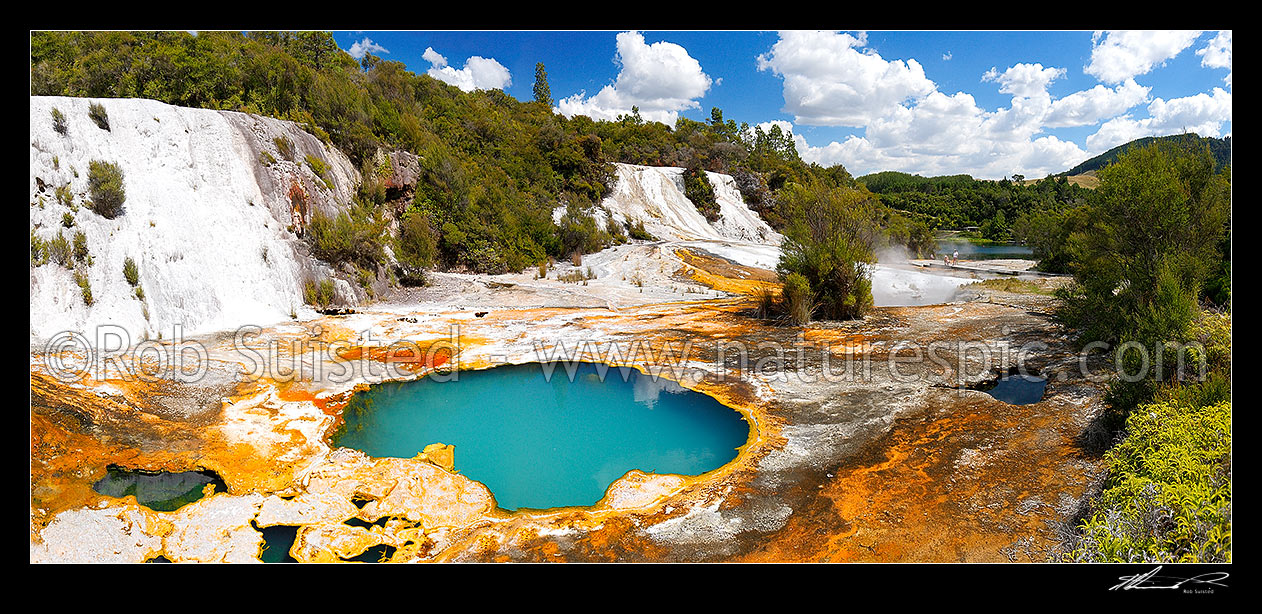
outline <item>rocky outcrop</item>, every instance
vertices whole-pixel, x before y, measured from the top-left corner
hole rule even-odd
[[[30,307],[32,344],[67,330],[81,332],[91,341],[98,326],[117,325],[128,331],[132,342],[164,332],[168,339],[177,323],[186,334],[236,328],[244,324],[268,324],[307,312],[301,291],[304,279],[332,274],[326,265],[310,257],[302,236],[316,211],[331,215],[346,210],[361,178],[345,155],[290,122],[241,113],[177,107],[150,100],[30,97],[30,229],[32,241],[53,242],[59,233],[68,242],[82,232],[87,253],[66,263],[32,261],[30,269]],[[111,219],[98,214],[91,208],[90,166],[93,161],[109,162],[121,169],[125,194],[121,214]],[[108,131],[89,118],[90,104],[100,104],[108,116]],[[124,276],[124,262],[130,257],[139,273],[135,287]],[[357,293],[353,285],[338,279],[339,292],[349,300]],[[54,123],[53,109],[61,115],[64,132]]]

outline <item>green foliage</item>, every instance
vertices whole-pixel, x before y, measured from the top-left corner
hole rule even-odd
[[[101,104],[93,102],[89,106],[89,116],[96,124],[100,128],[109,132],[110,128],[107,112]]]
[[[329,190],[333,190],[333,186],[329,172],[329,166],[325,161],[317,157],[311,155],[307,155],[304,160],[311,169],[322,181]]]
[[[32,266],[41,266],[47,263],[49,256],[49,243],[45,241],[32,230],[30,235],[31,261]]]
[[[58,109],[54,107],[51,111],[52,120],[55,131],[62,135],[67,135],[67,128],[64,114]]]
[[[70,243],[59,231],[57,236],[48,242],[47,248],[49,258],[55,263],[70,269],[73,264],[73,255]]]
[[[283,136],[274,137],[273,142],[279,154],[285,159],[290,161],[294,161],[294,146],[291,140],[287,137],[282,135]]]
[[[139,274],[138,267],[133,259],[129,256],[125,258],[123,268],[124,277],[128,284],[134,287],[139,283]]]
[[[145,294],[142,287],[136,285],[134,292],[135,297],[139,300],[144,301],[145,299]]]
[[[1100,171],[1099,202],[1092,211],[1093,225],[1089,230],[1071,233],[1067,241],[1074,256],[1074,284],[1060,293],[1064,305],[1056,313],[1061,322],[1079,331],[1081,342],[1099,340],[1115,344],[1132,340],[1147,345],[1180,339],[1197,312],[1197,299],[1205,279],[1212,273],[1219,257],[1217,250],[1230,212],[1230,180],[1222,173],[1214,174],[1214,160],[1207,150],[1194,152],[1155,145],[1126,151],[1113,164]]]
[[[274,157],[270,153],[266,151],[261,151],[259,157],[259,163],[265,166],[269,166],[273,165],[276,161]]]
[[[785,188],[784,197],[789,223],[786,227],[781,259],[778,268],[782,281],[787,281],[789,274],[797,274],[806,279],[811,294],[818,303],[817,313],[826,319],[849,319],[862,317],[872,305],[870,267],[876,260],[874,247],[879,231],[876,218],[878,204],[870,193],[862,189],[829,187],[819,182],[806,186],[795,184]]]
[[[713,188],[704,172],[696,166],[685,169],[683,174],[684,190],[685,195],[709,222],[713,222],[718,220],[720,216],[720,208],[717,202]]]
[[[1211,405],[1191,405],[1174,401],[1143,405],[1127,419],[1125,439],[1106,454],[1109,471],[1103,494],[1095,501],[1095,514],[1081,526],[1077,545],[1070,556],[1079,561],[1108,562],[1231,562],[1231,404],[1228,399]]]
[[[312,246],[312,253],[319,258],[332,263],[350,262],[374,269],[384,259],[383,238],[385,234],[385,222],[372,207],[357,204],[349,213],[341,213],[332,218],[319,211],[315,211],[308,228]]]
[[[68,212],[63,214],[61,223],[64,228],[70,228],[74,226],[75,221],[73,215]]]
[[[816,306],[812,294],[809,282],[803,275],[795,272],[788,274],[784,277],[782,295],[785,310],[791,322],[798,325],[803,325],[809,322]]]
[[[438,248],[436,234],[424,212],[412,208],[406,213],[401,221],[396,256],[401,268],[400,281],[405,285],[423,285],[425,281],[424,270],[434,265]]]
[[[55,196],[59,203],[69,206],[73,204],[74,196],[70,188],[69,184],[65,184],[54,189]]]
[[[887,243],[891,245],[900,245],[906,247],[911,258],[928,258],[933,256],[937,250],[937,240],[932,230],[924,221],[916,219],[891,211],[885,222],[885,231]]]
[[[91,263],[90,253],[87,244],[86,235],[81,231],[77,231],[73,239],[73,255],[75,260],[81,262],[86,262]]]
[[[123,213],[123,205],[126,199],[122,171],[116,164],[94,160],[90,162],[89,177],[89,190],[92,197],[92,209],[107,219],[115,218]]]
[[[82,299],[85,305],[90,306],[94,303],[93,293],[87,276],[82,271],[75,271],[74,276],[75,283],[80,287]]]
[[[587,253],[598,251],[611,242],[611,238],[608,233],[599,228],[593,216],[587,213],[576,203],[572,202],[568,206],[559,223],[561,250],[562,254]]]
[[[533,97],[534,101],[544,104],[551,108],[553,101],[547,78],[547,74],[543,62],[538,62],[535,68],[535,79],[533,89]]]
[[[1202,149],[1207,147],[1215,160],[1216,170],[1230,163],[1231,157],[1231,137],[1219,138],[1200,137],[1193,133],[1159,137],[1144,137],[1113,148],[1104,153],[1089,159],[1060,175],[1067,176],[1084,174],[1104,167],[1115,162],[1122,154],[1134,148],[1142,148],[1153,144],[1170,145],[1180,148]]]
[[[321,309],[329,307],[336,299],[336,292],[335,285],[331,279],[327,278],[323,278],[318,281],[308,277],[304,282],[303,291],[304,302]]]
[[[626,225],[627,231],[631,239],[646,241],[655,241],[658,239],[647,231],[642,220],[638,220],[633,224],[627,223]]]

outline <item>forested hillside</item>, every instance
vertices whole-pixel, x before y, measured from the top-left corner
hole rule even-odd
[[[1089,159],[1056,177],[1078,175],[1091,171],[1096,171],[1116,161],[1121,154],[1134,148],[1146,146],[1155,142],[1162,142],[1187,147],[1196,147],[1207,146],[1216,164],[1216,169],[1220,169],[1231,162],[1231,137],[1220,138],[1200,137],[1195,134],[1183,134],[1160,137],[1144,137],[1113,148],[1104,153]]]
[[[613,162],[685,167],[687,195],[709,219],[718,211],[701,170],[731,174],[746,201],[775,228],[785,227],[784,186],[805,183],[861,190],[841,165],[825,168],[802,162],[789,136],[774,128],[768,133],[726,119],[714,108],[707,123],[682,118],[673,126],[643,120],[636,111],[615,121],[594,121],[582,115],[569,119],[553,113],[543,69],[535,101],[521,102],[498,90],[462,91],[430,77],[409,72],[403,64],[369,55],[357,62],[338,47],[328,32],[231,32],[33,32],[31,42],[31,94],[91,97],[142,97],[182,106],[241,111],[295,121],[348,155],[365,177],[353,215],[312,225],[312,239],[316,254],[370,265],[382,252],[380,243],[393,241],[399,259],[417,267],[463,268],[491,273],[522,269],[552,257],[596,250],[625,238],[633,229],[610,226],[599,229],[586,213],[610,191]],[[398,236],[382,237],[380,210],[388,195],[372,162],[378,149],[402,149],[419,155],[422,175],[412,200],[401,213]],[[927,227],[886,209],[881,216],[888,240],[912,244],[919,252],[931,243]],[[558,206],[568,211],[557,223],[551,216]]]

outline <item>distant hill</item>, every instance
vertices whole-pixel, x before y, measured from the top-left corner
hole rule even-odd
[[[1053,177],[1082,175],[1092,171],[1096,171],[1115,161],[1121,153],[1133,147],[1141,147],[1157,141],[1194,145],[1207,144],[1216,161],[1219,168],[1231,162],[1231,137],[1219,138],[1203,137],[1191,133],[1161,137],[1144,137],[1114,148],[1098,156],[1089,159],[1067,171],[1051,176]]]

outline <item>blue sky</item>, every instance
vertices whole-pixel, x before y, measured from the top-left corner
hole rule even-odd
[[[1219,137],[1231,134],[1231,31],[1032,32],[872,31],[863,32],[651,31],[362,31],[333,33],[341,48],[360,58],[366,51],[468,90],[498,88],[521,100],[531,100],[535,62],[544,62],[558,113],[611,119],[637,105],[644,117],[672,124],[677,117],[706,120],[712,107],[720,107],[727,119],[767,126],[773,121],[792,132],[802,158],[823,165],[842,163],[856,176],[885,169],[929,175],[964,173],[994,179],[1015,174],[1038,177],[1064,170],[1107,149],[1142,136],[1189,132]]]

